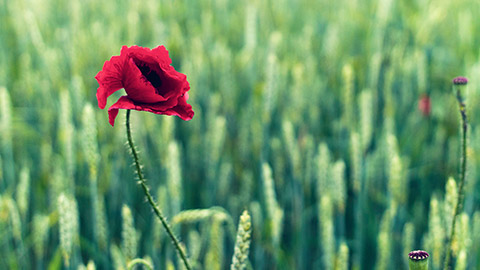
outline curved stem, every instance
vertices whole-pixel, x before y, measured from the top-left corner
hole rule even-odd
[[[174,235],[170,226],[163,215],[161,211],[157,206],[152,196],[151,195],[145,179],[142,172],[137,152],[134,145],[131,133],[130,124],[130,110],[127,110],[126,117],[126,124],[128,144],[130,148],[134,161],[136,170],[139,180],[139,182],[149,203],[171,239],[175,247],[187,270],[192,270],[185,253],[181,247],[178,239]]]
[[[467,129],[468,125],[466,111],[466,107],[463,99],[459,91],[457,89],[457,99],[459,104],[459,108],[462,120],[462,155],[460,177],[459,185],[458,190],[458,196],[450,229],[451,231],[447,246],[446,255],[444,266],[445,270],[451,269],[452,244],[453,239],[455,235],[455,226],[457,217],[463,209],[464,193],[465,177],[466,173],[467,155]]]

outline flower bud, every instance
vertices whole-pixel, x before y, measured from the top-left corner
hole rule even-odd
[[[466,85],[468,83],[468,79],[464,77],[459,76],[459,77],[454,78],[452,82],[453,82],[454,85]]]

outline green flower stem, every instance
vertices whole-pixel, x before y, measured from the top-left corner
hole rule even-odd
[[[453,239],[455,235],[455,227],[457,216],[463,211],[464,191],[466,169],[467,159],[467,130],[468,124],[467,120],[466,107],[464,100],[461,93],[460,87],[456,87],[456,94],[457,100],[459,104],[459,108],[461,116],[462,124],[462,157],[461,164],[460,179],[458,187],[458,196],[456,205],[450,229],[451,231],[448,241],[444,266],[444,270],[452,269],[451,268],[452,244]]]
[[[144,193],[147,198],[149,203],[157,216],[161,222],[167,233],[171,239],[175,247],[187,270],[192,270],[185,253],[181,247],[179,241],[173,233],[171,228],[166,219],[163,215],[161,211],[157,206],[152,196],[151,195],[145,179],[143,175],[139,161],[138,154],[135,148],[132,137],[131,133],[130,124],[130,110],[127,110],[126,117],[126,124],[128,144],[130,148],[134,161],[140,185],[142,186]]]
[[[428,260],[419,261],[415,261],[411,260],[409,262],[409,270],[428,270]]]

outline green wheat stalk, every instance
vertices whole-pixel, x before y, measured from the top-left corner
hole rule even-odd
[[[18,185],[17,184],[16,195],[16,199],[19,211],[23,219],[24,218],[25,219],[28,212],[28,207],[30,196],[29,197],[30,183],[30,173],[28,168],[27,167],[23,167],[20,173],[20,181]]]
[[[40,214],[36,214],[33,218],[33,223],[32,225],[33,229],[32,234],[33,246],[33,250],[35,255],[38,260],[42,260],[44,256],[45,252],[45,247],[47,242],[49,227],[50,227],[49,222],[49,216]]]
[[[132,214],[130,209],[127,205],[123,205],[122,210],[122,247],[121,247],[124,255],[127,261],[134,259],[137,255],[138,240],[139,240],[138,234],[134,226],[134,222]]]
[[[245,269],[248,260],[248,256],[251,239],[252,226],[251,225],[251,218],[247,210],[244,210],[240,217],[238,229],[232,262],[230,269],[233,270],[241,270]]]
[[[413,223],[412,222],[408,222],[404,225],[403,230],[402,240],[403,248],[403,253],[401,254],[408,254],[413,248],[415,244],[415,228]],[[408,265],[408,260],[405,260],[405,264]]]
[[[78,209],[77,204],[74,198],[61,192],[57,200],[57,205],[59,216],[59,224],[60,244],[64,260],[65,266],[70,267],[70,260],[74,250],[74,245],[78,240],[79,229],[78,218]]]
[[[140,258],[136,258],[131,260],[127,263],[127,270],[130,270],[135,269],[135,266],[140,265],[141,265],[150,270],[153,270],[154,268],[151,262],[148,260]]]
[[[428,219],[428,233],[426,237],[425,237],[427,249],[431,251],[432,257],[432,264],[434,269],[437,269],[441,267],[441,260],[443,252],[444,246],[444,241],[446,237],[446,233],[443,225],[439,203],[437,196],[432,196],[430,203],[430,209]]]
[[[324,269],[333,270],[334,263],[335,243],[334,229],[333,214],[333,208],[332,201],[328,194],[321,197],[319,205],[319,216],[320,220],[319,222],[321,234],[321,243],[323,254],[322,258]]]
[[[12,144],[12,133],[13,135],[12,126],[12,108],[10,95],[8,90],[4,87],[0,85],[0,153],[3,157],[4,166],[2,166],[2,174],[0,175],[4,180],[2,184],[4,189],[8,187],[13,181],[15,177],[13,153]]]
[[[349,268],[349,248],[347,244],[343,242],[340,246],[338,251],[337,254],[335,265],[335,270],[348,270]]]
[[[214,214],[210,228],[210,232],[209,245],[205,258],[205,269],[218,270],[222,269],[223,251],[224,250],[223,245],[223,241],[224,231],[222,227],[223,222],[222,218],[215,218]]]
[[[455,270],[465,270],[467,267],[467,253],[470,247],[471,240],[470,237],[470,226],[469,228],[470,221],[470,217],[465,213],[463,213],[458,216],[458,219],[456,225],[456,235],[454,240],[455,244],[455,253],[457,258],[455,266]]]
[[[217,219],[217,220],[226,221],[230,219],[230,217],[223,208],[217,207],[213,207],[208,209],[199,209],[185,210],[179,213],[172,218],[172,223],[175,224],[188,223],[192,223],[202,221],[213,217]]]
[[[168,154],[169,158],[167,161],[167,183],[168,195],[170,199],[170,214],[174,215],[180,212],[181,208],[182,190],[182,177],[180,168],[178,144],[174,141],[170,141],[168,145]]]

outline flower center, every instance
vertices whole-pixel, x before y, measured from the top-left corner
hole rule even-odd
[[[138,65],[137,63],[137,66],[141,72],[144,77],[150,82],[155,89],[157,94],[161,95],[162,93],[160,88],[162,84],[162,82],[159,75],[147,65]]]

